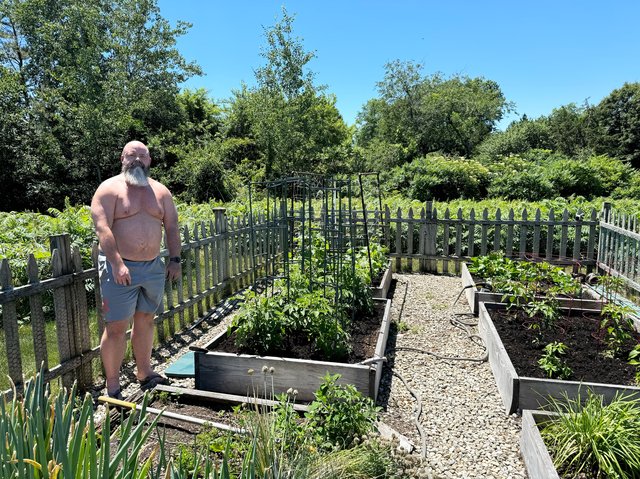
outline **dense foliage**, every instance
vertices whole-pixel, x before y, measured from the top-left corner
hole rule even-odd
[[[162,16],[155,0],[66,0],[49,3],[36,0],[13,0],[0,3],[0,181],[0,209],[7,211],[62,209],[66,197],[74,205],[88,203],[99,182],[119,171],[119,153],[125,142],[137,138],[151,147],[154,176],[165,183],[184,202],[227,201],[246,197],[245,184],[306,171],[330,175],[367,171],[383,172],[383,192],[398,192],[419,200],[481,199],[487,197],[535,201],[565,196],[640,198],[640,145],[638,138],[640,83],[627,83],[595,105],[561,105],[546,116],[516,120],[504,131],[496,131],[497,122],[514,108],[494,80],[424,73],[422,66],[410,61],[390,61],[378,86],[378,95],[363,105],[355,126],[347,126],[336,107],[337,98],[316,82],[311,65],[315,55],[294,32],[294,17],[283,9],[280,20],[264,30],[263,64],[255,66],[255,81],[251,85],[240,83],[229,99],[213,99],[203,90],[179,90],[180,83],[201,71],[195,63],[187,63],[176,48],[176,39],[188,33],[189,24],[181,22],[172,27]]]

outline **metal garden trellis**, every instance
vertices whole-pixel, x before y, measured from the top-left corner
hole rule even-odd
[[[273,279],[284,279],[290,286],[292,265],[298,265],[300,272],[308,276],[310,288],[322,290],[325,295],[334,294],[336,302],[342,295],[340,276],[346,273],[354,275],[356,258],[355,253],[356,246],[366,246],[368,251],[368,233],[362,176],[358,179],[359,191],[350,178],[337,178],[308,173],[299,173],[294,176],[268,182],[252,183],[249,187],[249,219],[251,227],[256,216],[254,196],[260,192],[265,203],[264,210],[268,235],[279,235],[283,247],[276,264],[270,265],[265,271],[276,271],[275,275],[265,275],[254,282],[255,289],[274,284]],[[364,217],[364,237],[358,233],[357,222],[354,217],[354,197],[357,193],[361,198]],[[253,264],[261,253],[252,251]]]

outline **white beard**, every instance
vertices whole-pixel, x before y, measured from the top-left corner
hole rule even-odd
[[[128,169],[123,172],[126,183],[132,186],[148,186],[149,184],[148,178],[143,168],[138,166]]]

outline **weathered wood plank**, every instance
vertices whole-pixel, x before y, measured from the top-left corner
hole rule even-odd
[[[475,210],[472,208],[469,215],[469,219],[470,223],[469,222],[468,245],[468,257],[474,257],[475,255]]]
[[[206,290],[210,289],[211,285],[210,258],[210,245],[207,244],[203,246],[204,273],[204,289]],[[204,239],[208,236],[205,221],[200,222],[201,235]],[[205,300],[205,310],[208,311],[212,308],[212,304],[210,296],[207,296]]]
[[[481,256],[486,256],[487,252],[487,238],[489,222],[488,219],[488,209],[484,208],[482,215],[481,230],[481,253],[480,251]]]
[[[420,215],[419,243],[419,247],[418,252],[419,255],[424,255],[426,246],[426,234],[427,229],[426,222],[426,215],[425,208],[421,208]],[[425,259],[419,259],[419,266],[420,272],[427,272],[427,263]]]
[[[528,231],[526,223],[528,219],[528,213],[525,207],[521,215],[523,222],[520,228],[519,256],[522,260],[526,257],[527,249],[527,237]]]
[[[22,361],[19,336],[18,320],[16,306],[15,302],[3,304],[2,313],[2,328],[4,332],[8,371],[9,376],[18,389],[22,389],[23,378]],[[3,291],[11,289],[13,286],[12,276],[8,260],[3,258],[0,264],[0,287]]]
[[[563,222],[561,226],[561,233],[560,242],[559,259],[563,259],[567,258],[567,251],[568,231],[568,227],[566,223],[568,222],[568,218],[569,212],[565,207],[562,218]]]
[[[575,229],[575,235],[572,253],[572,259],[577,262],[581,261],[581,257],[580,250],[581,252],[582,229],[582,218],[584,213],[579,209],[577,213],[577,219],[578,223]]]
[[[425,253],[430,256],[435,256],[437,253],[437,235],[438,215],[437,208],[433,207],[430,213],[430,202],[427,202],[426,215],[427,223],[425,239],[426,243],[425,249]],[[434,273],[438,273],[438,261],[433,259],[428,261],[428,271]]]
[[[413,208],[409,208],[408,215],[409,222],[407,226],[407,253],[408,257],[407,262],[407,271],[412,273],[413,269],[413,260],[411,257],[413,253],[414,237],[414,217]]]
[[[191,250],[186,250],[181,253],[185,256],[186,275],[187,297],[190,301],[194,297],[193,288],[193,269],[192,265],[193,259]],[[196,318],[195,311],[194,307],[192,305],[188,310],[188,320],[190,324],[194,322]],[[188,227],[185,226],[183,234],[185,243],[189,243],[190,236]]]
[[[554,211],[551,209],[548,216],[547,238],[546,247],[546,260],[548,261],[552,260],[553,256],[554,245],[555,223]]]
[[[501,251],[501,211],[499,207],[496,211],[495,216],[494,236],[493,251],[496,252]]]
[[[71,327],[72,318],[65,292],[65,287],[60,287],[53,290],[54,308],[59,357],[60,363],[70,360],[73,356],[71,342]],[[61,258],[60,249],[54,249],[51,258],[53,276],[59,276],[64,274]],[[63,386],[69,389],[73,386],[74,378],[72,374],[66,374],[62,376]]]
[[[361,393],[372,397],[375,391],[370,391],[370,375],[372,370],[369,366],[271,357],[264,357],[212,352],[206,353],[194,352],[196,389],[232,394],[269,398],[276,394],[285,393],[290,387],[298,390],[297,398],[301,401],[312,401],[316,391],[322,382],[322,378],[328,373],[341,375],[339,384],[353,384]],[[262,373],[264,367],[268,372]]]
[[[402,223],[398,221],[395,222],[396,226],[395,251],[398,255],[402,253]],[[399,272],[402,271],[402,261],[399,256],[396,258],[395,271]],[[402,209],[398,208],[396,217],[398,220],[402,218]]]
[[[450,212],[447,207],[444,214],[443,231],[443,254],[445,259],[443,261],[443,273],[448,275],[449,271],[449,261],[448,261],[450,250],[449,244],[450,230]]]
[[[533,256],[537,259],[540,255],[540,237],[541,229],[540,225],[541,221],[541,212],[539,208],[537,208],[535,214],[535,223],[533,231],[533,243],[532,248]]]
[[[75,316],[77,317],[77,330],[78,335],[76,339],[77,345],[78,353],[84,356],[91,348],[91,344],[90,329],[88,313],[87,294],[84,280],[78,280],[73,291],[75,293],[74,304],[76,308]],[[79,368],[78,375],[78,384],[81,389],[87,388],[93,384],[92,366],[90,362],[86,362]],[[81,272],[83,269],[83,264],[79,249],[75,246],[72,253],[72,259],[75,272]],[[39,363],[35,365],[39,368]]]
[[[204,401],[222,404],[241,404],[245,403],[250,405],[272,407],[279,405],[280,401],[265,399],[244,395],[227,394],[209,391],[165,385],[159,385],[155,387],[155,393],[160,393],[165,392],[170,394],[174,394],[182,398],[191,398]],[[309,408],[308,405],[292,402],[293,409],[298,412],[308,412]]]
[[[513,222],[514,220],[514,212],[513,208],[510,208],[508,215],[507,233],[505,250],[505,254],[508,258],[513,256],[513,248],[514,226]]]
[[[455,247],[455,255],[458,260],[462,259],[462,224],[463,218],[462,213],[462,209],[458,207],[457,216],[457,221],[455,227],[456,234]],[[456,261],[456,271],[458,271],[460,267],[459,261]]]
[[[35,365],[37,371],[43,364],[46,371],[48,368],[48,354],[46,338],[45,322],[42,299],[40,293],[29,296],[30,311],[34,350]],[[27,270],[28,280],[30,284],[35,284],[39,282],[39,274],[37,264],[34,255],[30,253],[27,264]]]
[[[201,247],[197,247],[193,250],[195,265],[194,263],[195,277],[195,289],[197,294],[201,294],[203,290],[202,285],[201,262]],[[197,313],[198,317],[203,316],[204,310],[202,302],[197,302]],[[197,241],[199,237],[199,232],[197,226],[193,232],[195,241]]]
[[[546,446],[540,434],[533,412],[529,410],[524,410],[522,414],[522,427],[520,439],[520,448],[529,479],[560,479]]]
[[[484,303],[480,303],[479,308],[479,315],[478,330],[480,335],[483,339],[489,356],[489,362],[507,414],[511,414],[516,412],[518,406],[517,402],[518,394],[518,376],[506,350],[491,320]]]

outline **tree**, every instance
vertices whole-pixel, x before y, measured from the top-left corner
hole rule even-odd
[[[593,146],[596,152],[612,156],[628,161],[636,168],[640,168],[640,83],[626,83],[620,88],[615,90],[605,98],[595,107],[593,112],[595,127]]]
[[[575,103],[571,103],[554,109],[548,118],[548,129],[550,138],[553,143],[555,150],[570,156],[575,156],[582,150],[588,147],[589,141],[588,118],[590,106],[586,103],[583,107],[578,107]]]
[[[511,107],[495,82],[481,78],[471,78],[457,75],[447,79],[439,74],[424,77],[421,73],[422,66],[411,62],[394,61],[385,66],[385,77],[378,85],[379,101],[369,102],[359,117],[359,133],[357,137],[359,141],[371,142],[374,136],[390,144],[400,144],[420,155],[435,151],[470,156],[474,148],[495,129],[495,125]]]
[[[524,116],[521,120],[512,122],[503,133],[500,131],[491,133],[475,150],[476,157],[482,161],[495,161],[504,156],[522,154],[532,149],[551,149],[553,145],[548,124],[545,118],[540,118],[535,120],[531,120]]]
[[[175,124],[179,111],[176,99],[178,84],[199,71],[196,65],[185,62],[175,48],[175,38],[185,32],[189,25],[181,23],[174,29],[160,16],[155,0],[59,0],[53,3],[36,0],[5,0],[1,5],[0,64],[4,72],[11,72],[20,82],[23,111],[33,132],[23,146],[31,153],[22,172],[23,195],[32,209],[45,209],[51,206],[61,206],[65,196],[70,197],[72,202],[87,202],[98,183],[118,170],[118,154],[124,143],[133,138],[149,141],[155,134]]]
[[[244,86],[234,93],[230,108],[231,112],[226,130],[229,135],[249,138],[254,141],[260,151],[260,162],[253,171],[263,169],[265,178],[271,179],[298,171],[306,171],[330,173],[340,170],[349,151],[351,134],[335,105],[335,97],[324,93],[324,88],[313,85],[313,74],[306,65],[316,56],[311,52],[306,52],[301,40],[293,35],[293,19],[283,7],[283,17],[275,26],[264,30],[267,44],[261,53],[267,63],[256,70],[257,87],[251,88]]]

